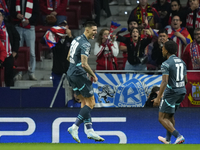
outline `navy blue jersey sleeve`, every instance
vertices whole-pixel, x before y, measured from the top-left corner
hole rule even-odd
[[[80,47],[81,49],[81,55],[84,55],[88,57],[89,56],[91,47],[90,43],[85,43]]]
[[[161,66],[161,70],[163,75],[169,75],[169,64],[165,62],[163,62]]]

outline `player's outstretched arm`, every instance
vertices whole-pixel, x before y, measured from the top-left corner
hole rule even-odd
[[[88,64],[88,57],[84,55],[81,55],[81,60],[82,66],[88,74],[92,76],[94,82],[96,82],[98,80],[95,74],[92,70],[90,66]]]

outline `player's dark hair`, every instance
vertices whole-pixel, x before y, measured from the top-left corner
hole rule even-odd
[[[93,21],[87,21],[84,25],[85,29],[87,27],[97,26],[97,24]]]
[[[168,35],[168,31],[165,29],[160,29],[158,33],[158,34],[165,33],[167,35]]]
[[[165,48],[168,52],[168,53],[172,54],[176,54],[177,52],[178,47],[177,43],[176,43],[172,40],[170,40],[165,43],[164,44]]]

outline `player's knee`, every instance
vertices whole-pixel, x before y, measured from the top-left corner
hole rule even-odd
[[[87,105],[92,109],[93,109],[95,105],[95,101],[94,96],[93,97],[87,98],[86,101],[86,105]]]
[[[83,108],[86,104],[87,103],[82,103],[81,101],[81,108]]]
[[[164,118],[163,116],[159,116],[158,119],[159,122],[162,123]]]
[[[93,102],[91,102],[88,104],[91,109],[93,109],[95,105],[95,102],[91,101]]]

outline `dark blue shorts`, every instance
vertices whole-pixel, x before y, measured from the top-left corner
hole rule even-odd
[[[174,114],[179,107],[181,102],[182,102],[185,97],[185,93],[181,94],[175,94],[177,93],[171,94],[164,93],[164,95],[162,101],[160,102],[159,111],[160,112],[172,114]]]
[[[94,94],[93,87],[92,83],[87,76],[87,74],[83,74],[85,75],[71,76],[67,76],[67,78],[69,82],[70,85],[72,86],[73,90],[77,96],[81,94],[84,97],[92,97]]]

